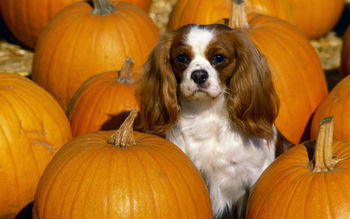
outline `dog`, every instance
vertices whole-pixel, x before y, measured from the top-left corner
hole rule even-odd
[[[192,161],[202,174],[207,184],[212,206],[214,218],[222,218],[228,215],[238,218],[244,218],[248,194],[265,168],[285,149],[283,138],[274,125],[274,121],[278,114],[279,100],[274,88],[271,72],[264,56],[242,30],[232,29],[223,24],[201,25],[190,24],[173,31],[168,31],[163,34],[144,65],[144,71],[136,82],[136,88],[135,93],[140,105],[140,113],[141,127],[143,131],[164,137],[179,147]]]

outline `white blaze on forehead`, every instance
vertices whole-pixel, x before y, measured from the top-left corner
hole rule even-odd
[[[195,57],[199,55],[204,57],[205,55],[204,53],[206,48],[210,42],[214,37],[214,33],[212,31],[205,29],[197,27],[199,26],[194,26],[189,32],[186,37],[186,44],[191,46]]]
[[[183,73],[182,81],[180,85],[180,89],[182,93],[185,97],[211,99],[218,97],[222,93],[225,88],[221,86],[217,71],[210,63],[210,61],[206,58],[205,54],[208,46],[215,37],[215,33],[211,30],[205,29],[198,26],[193,26],[190,30],[185,36],[185,44],[191,46],[193,56],[189,64]],[[197,70],[202,70],[206,72],[208,76],[205,82],[206,86],[199,87],[196,83],[192,78],[192,73]],[[199,89],[206,92],[197,92]]]

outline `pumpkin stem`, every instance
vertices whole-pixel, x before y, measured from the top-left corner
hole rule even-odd
[[[118,75],[115,80],[115,81],[119,83],[130,84],[134,83],[133,74],[134,61],[133,60],[131,57],[127,57],[122,66],[120,72],[119,70]]]
[[[128,116],[118,130],[116,130],[113,134],[107,141],[107,143],[112,144],[115,146],[122,147],[124,148],[132,146],[136,144],[136,142],[133,135],[133,124],[138,113],[138,111],[134,109],[132,109]]]
[[[247,29],[249,28],[249,24],[247,18],[247,16],[245,8],[245,1],[243,0],[232,0],[231,12],[229,21],[228,22],[228,26],[233,29]]]
[[[314,160],[315,164],[314,165],[313,172],[324,172],[333,170],[336,164],[345,158],[336,159],[334,158],[332,153],[333,137],[334,121],[333,117],[325,117],[320,123],[318,134],[316,141],[315,151],[314,156]]]
[[[110,3],[109,0],[92,0],[93,4],[93,10],[90,12],[93,14],[100,15],[104,15],[113,13],[115,9],[114,8]]]

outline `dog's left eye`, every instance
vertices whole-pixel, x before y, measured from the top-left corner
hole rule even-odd
[[[212,65],[217,66],[215,65],[219,65],[223,63],[225,63],[223,62],[227,59],[226,58],[224,55],[220,54],[215,54],[211,60]]]
[[[185,54],[179,54],[181,55],[177,55],[176,58],[177,62],[181,63],[183,65],[187,66],[189,62],[189,57]]]

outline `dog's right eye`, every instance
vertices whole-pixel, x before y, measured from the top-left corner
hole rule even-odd
[[[176,61],[184,65],[188,65],[189,61],[189,57],[185,54],[181,54],[176,56]]]
[[[226,59],[226,57],[224,55],[220,54],[215,54],[212,59],[211,62],[214,66],[220,65],[224,63]]]

